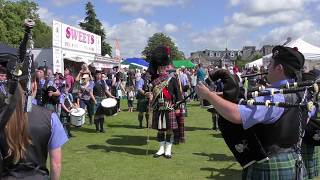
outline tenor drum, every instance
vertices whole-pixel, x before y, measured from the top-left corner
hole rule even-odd
[[[82,108],[76,108],[69,110],[71,111],[70,114],[70,118],[71,124],[77,127],[81,127],[85,122],[85,110]]]
[[[112,98],[105,98],[107,99],[103,99],[101,102],[101,106],[103,107],[103,111],[106,116],[111,116],[117,113],[117,100]]]

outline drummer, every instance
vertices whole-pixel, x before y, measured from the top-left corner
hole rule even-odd
[[[71,87],[64,84],[62,88],[62,93],[60,96],[60,101],[61,109],[60,120],[62,124],[65,131],[69,138],[73,136],[70,131],[70,110],[71,110],[73,106],[72,101],[73,103],[73,97],[71,93],[69,93],[69,91]]]
[[[89,118],[90,125],[94,124],[93,123],[94,105],[95,104],[97,104],[97,102],[93,94],[93,92],[94,82],[90,80],[90,75],[86,73],[84,73],[81,78],[80,85],[81,83],[80,88],[78,92],[78,96],[77,103],[80,104],[80,108],[84,108],[83,109],[87,108],[87,110]]]
[[[111,93],[110,94],[109,88],[105,81],[102,78],[102,72],[97,70],[95,76],[95,81],[93,89],[93,94],[96,100],[96,103],[94,107],[94,121],[97,133],[99,132],[103,133],[105,132],[104,127],[104,113],[103,108],[101,105],[101,101],[106,98],[106,94],[108,97],[115,98]]]

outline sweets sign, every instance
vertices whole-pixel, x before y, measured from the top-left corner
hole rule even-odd
[[[101,54],[101,37],[97,35],[81,29],[73,27],[63,23],[57,21],[53,21],[53,46],[71,50],[79,51],[84,52],[95,54]]]

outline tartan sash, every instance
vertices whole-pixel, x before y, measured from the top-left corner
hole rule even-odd
[[[155,101],[157,98],[161,93],[164,87],[165,88],[167,86],[172,77],[166,77],[162,80],[163,81],[159,80],[159,78],[155,80],[155,85],[153,91],[154,96],[152,101],[151,104],[153,107],[155,103]],[[158,79],[158,84],[157,82]]]

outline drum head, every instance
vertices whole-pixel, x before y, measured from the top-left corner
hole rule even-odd
[[[85,110],[82,108],[74,108],[76,109],[72,109],[71,108],[70,113],[72,116],[78,116],[76,117],[80,116],[83,116],[85,114]]]
[[[115,99],[111,98],[105,98],[107,99],[103,99],[101,102],[101,106],[105,108],[109,108],[114,107],[117,105],[117,101]]]

